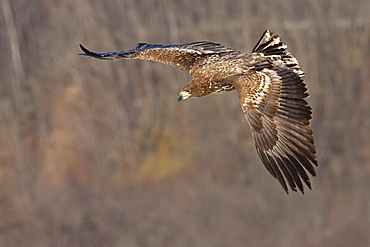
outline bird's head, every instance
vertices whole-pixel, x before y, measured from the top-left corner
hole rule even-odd
[[[177,98],[179,102],[186,99],[191,98],[201,97],[211,93],[207,91],[207,89],[208,87],[204,81],[197,79],[199,78],[194,78],[194,79],[184,86],[180,93],[179,93]]]
[[[178,102],[179,102],[186,99],[190,98],[192,94],[191,95],[191,90],[183,90],[178,94],[177,98]]]

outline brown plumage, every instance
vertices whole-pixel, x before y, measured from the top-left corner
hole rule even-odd
[[[296,59],[287,51],[287,47],[281,40],[279,36],[273,36],[271,32],[266,30],[250,54],[242,53],[212,42],[205,41],[189,43],[178,45],[158,45],[139,43],[133,50],[105,53],[94,53],[79,45],[85,53],[79,54],[101,59],[113,60],[122,59],[136,59],[156,61],[181,69],[189,73],[193,78],[182,90],[178,96],[178,102],[188,98],[201,97],[213,93],[223,93],[238,90],[241,107],[251,127],[257,151],[263,163],[272,176],[278,180],[288,194],[286,180],[293,191],[297,191],[297,187],[303,193],[304,189],[302,181],[311,189],[310,179],[307,172],[314,176],[316,175],[315,168],[318,164],[312,131],[310,127],[311,109],[305,100],[308,96],[307,89],[303,80],[304,74],[300,68]]]

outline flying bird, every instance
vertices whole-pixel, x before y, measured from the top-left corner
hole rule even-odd
[[[169,65],[188,72],[193,78],[180,92],[177,98],[179,102],[189,98],[201,97],[214,93],[223,93],[238,90],[240,105],[251,128],[257,152],[264,165],[272,176],[277,179],[288,194],[288,185],[294,192],[298,189],[304,194],[303,182],[311,189],[309,174],[316,176],[315,168],[318,164],[312,131],[310,127],[310,122],[312,111],[305,99],[309,96],[304,80],[304,73],[299,66],[297,60],[287,50],[287,45],[283,43],[280,37],[266,30],[261,37],[250,54],[240,52],[219,44],[207,41],[203,41],[174,45],[167,45],[139,43],[131,50],[117,52],[97,53],[90,51],[80,44],[80,48],[86,53],[79,54],[105,60],[134,59],[155,61]]]

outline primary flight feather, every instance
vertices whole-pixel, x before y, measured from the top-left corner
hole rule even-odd
[[[92,52],[80,45],[81,49],[86,52],[81,55],[107,60],[130,59],[150,60],[160,62],[188,72],[193,78],[181,91],[178,95],[178,102],[190,98],[201,97],[213,93],[225,93],[236,89],[239,93],[239,100],[245,116],[251,127],[257,152],[263,163],[272,176],[277,179],[288,194],[288,185],[295,192],[298,188],[303,194],[304,190],[303,182],[311,189],[310,179],[307,173],[316,176],[315,168],[318,164],[312,131],[310,127],[311,109],[305,99],[308,95],[303,72],[300,68],[296,59],[287,50],[287,46],[281,41],[280,37],[266,30],[250,54],[242,53],[216,43],[205,41],[195,42],[176,45],[164,45],[141,43],[137,44],[134,49],[120,52],[98,53]]]

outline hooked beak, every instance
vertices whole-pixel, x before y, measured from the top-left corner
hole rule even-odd
[[[190,93],[186,91],[181,91],[178,95],[177,99],[178,101],[179,102],[186,99],[190,97]]]

